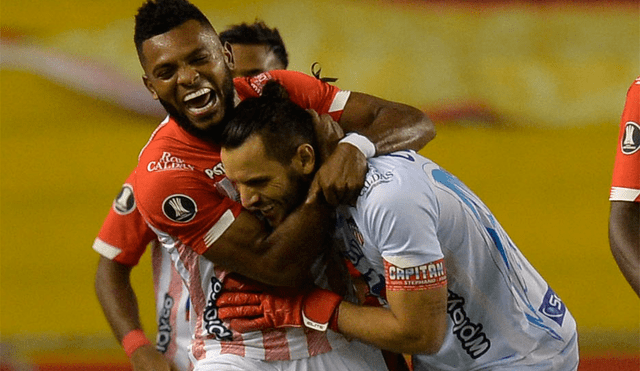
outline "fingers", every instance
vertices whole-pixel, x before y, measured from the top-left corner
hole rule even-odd
[[[265,290],[267,286],[263,284],[243,276],[236,273],[231,273],[224,278],[223,289],[226,291],[241,292],[239,291],[248,292],[260,292]]]
[[[231,307],[224,307],[218,308],[218,315],[220,319],[225,320],[231,320],[241,318],[251,318],[258,317],[263,315],[263,309],[257,306],[233,306]]]
[[[243,292],[223,292],[216,301],[216,306],[221,307],[228,306],[226,307],[237,306],[259,305],[261,302],[261,298],[260,294],[251,293]]]
[[[230,321],[230,327],[234,330],[238,332],[243,333],[271,328],[273,328],[273,325],[268,323],[264,318],[258,318],[254,319],[235,319]]]

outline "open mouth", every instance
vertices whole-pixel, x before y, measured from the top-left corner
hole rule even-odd
[[[202,88],[197,91],[187,94],[183,100],[187,110],[193,115],[198,116],[203,114],[207,112],[214,106],[217,101],[217,96],[211,88]]]

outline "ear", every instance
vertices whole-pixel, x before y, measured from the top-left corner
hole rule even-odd
[[[293,160],[295,166],[299,172],[305,175],[310,175],[314,173],[316,163],[315,162],[315,152],[312,146],[308,142],[300,145],[297,149],[296,155]]]
[[[225,58],[225,60],[228,66],[231,70],[235,69],[235,62],[233,53],[233,49],[232,45],[228,42],[225,42],[223,46],[223,51]]]
[[[151,93],[154,100],[158,100],[158,96],[155,90],[150,81],[146,75],[143,75],[142,78],[145,86],[150,92]]]

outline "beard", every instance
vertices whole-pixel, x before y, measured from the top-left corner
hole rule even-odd
[[[216,144],[220,143],[221,134],[226,126],[233,116],[234,104],[234,93],[235,89],[231,72],[227,67],[225,73],[225,77],[222,89],[222,94],[225,98],[224,107],[224,116],[221,121],[214,124],[205,129],[199,128],[190,121],[187,116],[181,113],[175,106],[160,98],[158,99],[167,112],[178,124],[181,127],[190,134],[196,137]]]
[[[268,220],[271,227],[275,228],[285,220],[287,216],[303,203],[307,197],[308,193],[313,177],[300,174],[290,170],[287,176],[289,177],[292,187],[290,192],[285,199],[281,200],[280,204],[283,210],[283,214],[276,220]]]

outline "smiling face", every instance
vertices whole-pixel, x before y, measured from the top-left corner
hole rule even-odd
[[[161,102],[172,116],[177,116],[182,126],[187,125],[191,132],[207,132],[226,119],[233,107],[234,89],[230,69],[231,53],[222,47],[214,30],[201,24],[195,20],[190,20],[165,33],[152,37],[142,43],[141,63],[145,73],[143,80],[148,90],[152,93],[153,97]]]
[[[259,135],[253,134],[241,145],[234,149],[222,148],[221,155],[227,177],[235,183],[241,196],[242,204],[247,210],[260,212],[269,222],[274,227],[280,224],[289,213],[302,202],[306,196],[314,169],[314,160],[313,151],[310,145],[301,145],[296,154],[289,164],[284,164],[268,155],[265,150],[264,143]]]

